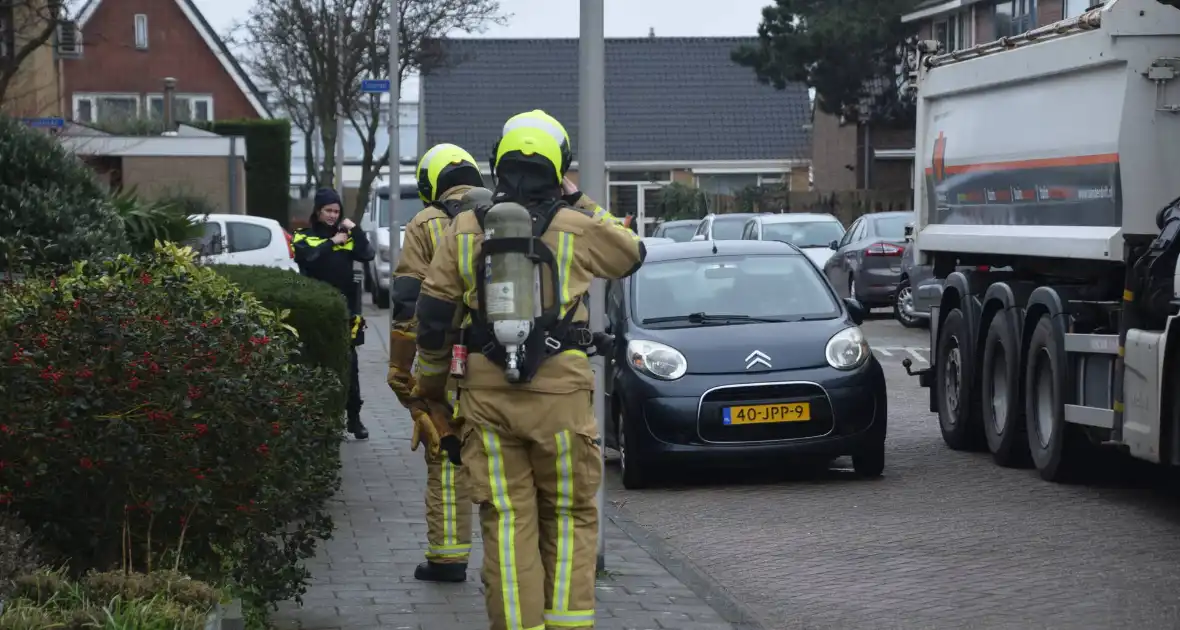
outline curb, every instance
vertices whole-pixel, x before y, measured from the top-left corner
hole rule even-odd
[[[720,584],[692,562],[689,558],[672,547],[665,541],[630,518],[626,509],[609,501],[605,507],[606,517],[617,526],[635,543],[708,605],[736,630],[768,630],[756,618],[749,609]]]

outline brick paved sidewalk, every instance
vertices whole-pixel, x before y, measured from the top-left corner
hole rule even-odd
[[[309,566],[315,580],[299,607],[286,603],[275,616],[278,628],[310,630],[365,630],[381,628],[403,630],[478,630],[488,627],[479,575],[482,549],[477,528],[468,581],[463,584],[432,584],[413,580],[413,568],[424,559],[425,531],[423,496],[425,468],[421,452],[409,451],[410,421],[386,385],[388,311],[369,311],[370,327],[360,357],[364,420],[372,434],[367,442],[351,441],[343,445],[343,487],[333,510],[337,530],[333,539],[323,545],[318,556]],[[606,517],[606,574],[598,580],[597,629],[604,630],[734,630],[756,626],[730,624],[696,593],[702,593],[731,619],[740,619],[704,577],[679,564],[678,556],[630,523],[617,508],[609,506]],[[686,580],[676,578],[644,549],[651,549]],[[643,543],[643,547],[624,532],[625,528]]]

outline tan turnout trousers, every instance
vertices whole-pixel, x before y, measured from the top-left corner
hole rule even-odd
[[[492,630],[534,630],[565,628],[593,628],[598,526],[597,491],[602,480],[602,455],[589,391],[581,390],[569,394],[483,389],[462,391],[461,414],[464,419],[462,459],[474,502],[478,504],[485,553],[482,576]]]
[[[453,464],[443,450],[437,458],[431,456],[429,449],[423,448],[427,469],[427,488],[425,494],[428,548],[425,555],[427,560],[439,564],[468,563],[472,541],[472,501],[468,491],[469,487],[460,476],[460,467]],[[448,396],[452,405],[457,404],[449,391]]]

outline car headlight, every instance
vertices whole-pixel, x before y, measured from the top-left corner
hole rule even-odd
[[[654,378],[671,381],[681,378],[687,372],[687,361],[683,354],[668,345],[650,341],[635,340],[628,343],[627,350],[628,361],[636,369]]]
[[[851,370],[864,364],[871,355],[871,349],[860,327],[854,326],[845,329],[832,336],[827,343],[825,350],[826,359],[830,366],[842,370]]]

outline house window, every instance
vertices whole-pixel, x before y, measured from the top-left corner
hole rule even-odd
[[[1005,0],[995,4],[994,17],[995,35],[996,39],[1018,35],[1032,29],[1036,22],[1036,0]]]
[[[175,94],[174,99],[174,120],[181,122],[209,122],[213,120],[213,99],[210,95]],[[148,94],[149,114],[152,119],[159,120],[163,119],[164,111],[164,100],[162,94]]]
[[[608,181],[612,183],[624,182],[635,183],[667,183],[671,181],[671,175],[670,171],[615,171],[613,170],[608,172]]]
[[[105,124],[122,122],[138,119],[140,114],[140,97],[135,94],[105,94],[84,93],[73,95],[73,117],[76,122]]]
[[[696,175],[698,188],[709,193],[732,196],[745,188],[759,185],[760,175],[756,173],[711,173]]]
[[[56,48],[59,57],[66,58],[76,58],[81,56],[82,52],[82,37],[76,23],[72,21],[65,21],[59,23],[56,29]]]
[[[763,186],[782,185],[786,183],[787,173],[777,172],[779,173],[762,173],[758,175],[758,185]]]
[[[960,11],[935,22],[933,26],[934,37],[941,45],[943,52],[951,52],[971,47],[972,43],[971,21],[968,11]]]
[[[1092,7],[1097,7],[1102,5],[1102,0],[1066,0],[1065,5],[1065,13],[1063,17],[1065,19],[1077,17],[1084,13]]]
[[[135,47],[140,50],[148,50],[148,19],[146,14],[136,14],[134,17],[134,31]]]

